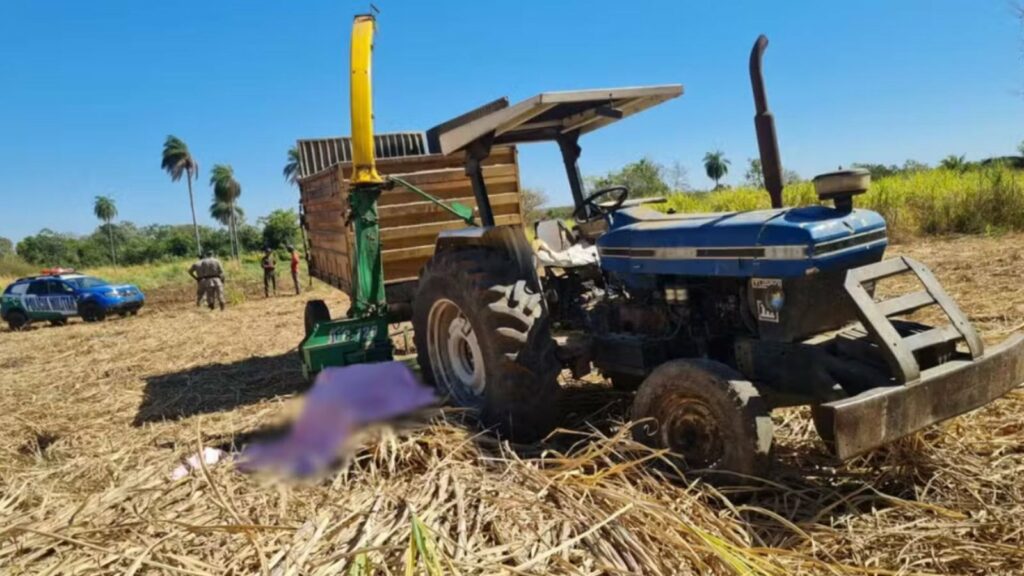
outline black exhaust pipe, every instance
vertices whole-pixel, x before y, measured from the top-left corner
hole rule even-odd
[[[762,71],[762,56],[768,45],[768,38],[764,35],[760,35],[754,45],[750,55],[749,70],[755,103],[756,113],[754,119],[763,176],[765,186],[771,198],[771,207],[781,209],[783,185],[781,160],[773,115],[768,108],[766,93]]]

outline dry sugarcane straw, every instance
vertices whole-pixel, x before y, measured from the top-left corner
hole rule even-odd
[[[72,573],[107,574],[402,574],[409,567],[415,574],[1024,574],[1024,392],[1017,391],[983,409],[839,467],[823,454],[805,412],[779,410],[776,467],[770,479],[740,487],[708,486],[660,463],[664,455],[634,443],[625,422],[628,399],[612,391],[590,394],[546,445],[515,449],[473,428],[469,414],[455,410],[426,413],[360,434],[356,451],[328,477],[287,484],[239,474],[226,462],[205,466],[177,482],[168,476],[181,459],[206,446],[231,450],[294,414],[304,387],[293,347],[302,334],[300,299],[254,299],[213,315],[186,302],[157,306],[135,318],[0,334],[0,572],[8,574]],[[927,261],[986,337],[995,340],[1024,321],[1024,295],[1019,272],[1024,235],[920,241],[892,249]],[[333,309],[343,310],[342,294],[318,287]]]

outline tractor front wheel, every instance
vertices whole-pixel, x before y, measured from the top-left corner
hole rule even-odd
[[[633,404],[632,417],[637,423],[633,429],[634,435],[640,441],[657,448],[668,449],[684,470],[717,472],[722,471],[760,477],[767,471],[773,428],[769,410],[756,388],[740,374],[725,365],[707,359],[672,360],[656,368],[640,386]]]
[[[531,442],[542,438],[554,428],[559,417],[558,402],[561,390],[556,379],[560,369],[541,294],[526,280],[518,277],[510,257],[499,251],[473,248],[437,254],[423,270],[413,306],[413,322],[418,359],[424,378],[435,385],[457,405],[475,409],[483,425],[514,441]]]

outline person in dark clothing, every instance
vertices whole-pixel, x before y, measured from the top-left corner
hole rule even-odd
[[[299,269],[300,257],[299,253],[294,246],[289,244],[287,247],[290,254],[290,270],[294,285],[296,295],[299,295],[301,291],[300,287],[298,269]]]
[[[272,249],[267,247],[264,252],[264,256],[261,262],[264,274],[264,283],[265,297],[269,297],[271,293],[271,287],[276,296],[276,264]]]

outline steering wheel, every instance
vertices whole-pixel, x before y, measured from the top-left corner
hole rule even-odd
[[[620,208],[630,195],[627,186],[618,185],[601,189],[593,192],[573,211],[573,218],[578,223],[589,223],[606,217]],[[601,201],[604,197],[610,197],[610,200]]]

